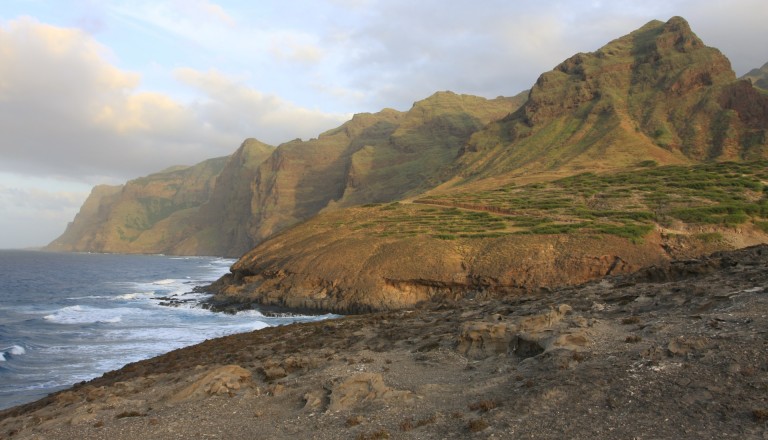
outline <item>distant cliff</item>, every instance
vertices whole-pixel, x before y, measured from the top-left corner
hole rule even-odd
[[[141,178],[132,180],[121,186],[96,186],[75,218],[62,235],[47,246],[45,250],[60,251],[78,251],[128,253],[165,253],[184,238],[189,231],[190,223],[199,207],[209,199],[214,187],[215,180],[225,164],[227,158],[215,158],[191,167],[176,167]]]
[[[448,92],[440,92],[414,104],[408,112],[386,109],[376,113],[358,114],[341,126],[308,141],[293,140],[275,148],[252,139],[246,140],[232,156],[204,162],[193,167],[173,169],[130,181],[116,194],[103,195],[103,190],[95,191],[65,233],[48,246],[47,250],[240,256],[263,240],[324,210],[367,203],[397,200],[426,190],[446,179],[445,170],[471,135],[489,123],[513,112],[526,100],[527,92],[511,98],[488,99]]]

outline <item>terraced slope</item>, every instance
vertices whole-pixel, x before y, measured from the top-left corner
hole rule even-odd
[[[633,171],[603,174],[586,173],[546,183],[501,187],[496,190],[419,198],[413,203],[372,204],[323,214],[271,238],[242,257],[232,268],[232,273],[214,284],[218,307],[247,307],[255,305],[348,312],[409,307],[419,302],[472,295],[496,296],[580,283],[608,274],[626,272],[673,258],[688,258],[717,250],[736,248],[768,241],[768,161],[737,163],[714,163],[694,166],[652,166],[648,164]]]

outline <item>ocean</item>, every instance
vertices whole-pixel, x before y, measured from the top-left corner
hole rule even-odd
[[[8,250],[0,250],[0,409],[36,400],[50,393],[98,376],[127,364],[212,338],[295,322],[326,319],[332,315],[267,317],[254,310],[231,314],[215,313],[201,308],[198,302],[206,295],[191,292],[194,287],[207,284],[226,273],[233,260],[211,257],[177,257],[144,255],[72,254]],[[177,307],[162,306],[169,299],[190,300]]]

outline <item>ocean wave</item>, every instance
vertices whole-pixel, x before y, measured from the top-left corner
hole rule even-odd
[[[138,313],[138,310],[129,308],[119,308],[103,309],[99,308],[76,305],[65,307],[43,317],[44,320],[55,323],[62,324],[79,324],[102,323],[117,323],[122,321],[123,316],[130,314]]]
[[[174,279],[163,279],[161,280],[153,281],[152,284],[157,285],[166,285],[176,283],[180,280]]]
[[[10,358],[17,356],[20,356],[26,354],[25,348],[19,345],[13,345],[8,347],[0,349],[0,362],[6,361]]]
[[[109,298],[115,300],[133,300],[148,299],[154,297],[154,293],[146,292],[137,292],[135,293],[130,293],[119,295],[115,297]]]

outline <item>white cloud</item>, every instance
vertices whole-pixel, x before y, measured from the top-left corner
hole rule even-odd
[[[87,192],[48,191],[38,188],[11,187],[0,184],[0,210],[3,214],[0,218],[0,230],[6,231],[0,241],[0,248],[18,248],[44,245],[51,241],[63,231],[63,224],[72,219],[87,196]]]
[[[192,164],[208,158],[230,154],[245,137],[256,137],[268,143],[278,143],[297,137],[309,137],[337,125],[345,117],[301,108],[277,97],[263,94],[221,74],[180,69],[178,77],[197,91],[201,97],[192,103],[180,103],[160,93],[137,92],[140,75],[118,69],[108,62],[109,52],[82,31],[51,26],[26,18],[10,22],[0,30],[0,53],[4,62],[0,65],[0,129],[5,139],[0,146],[0,170],[39,175],[56,175],[95,183],[103,175],[131,178],[176,164]]]
[[[317,110],[312,110],[299,107],[276,96],[264,94],[249,87],[243,83],[216,71],[201,72],[191,69],[183,68],[176,71],[176,77],[181,81],[199,90],[206,98],[195,102],[191,109],[199,119],[208,121],[223,130],[231,132],[243,132],[254,127],[261,128],[255,132],[270,131],[270,139],[288,140],[298,137],[305,138],[315,136],[320,132],[339,125],[351,115],[328,114]]]
[[[732,59],[735,70],[741,74],[768,61],[768,50],[753,43],[768,40],[768,11],[763,0],[744,0],[732,2],[678,0],[648,0],[641,2],[622,0],[607,2],[565,2],[561,0],[544,0],[536,2],[518,2],[502,0],[440,2],[435,0],[410,1],[402,0],[369,0],[363,7],[346,10],[341,6],[335,13],[343,18],[321,31],[326,63],[335,63],[335,67],[323,69],[321,78],[312,78],[318,90],[372,110],[387,106],[401,108],[438,90],[446,89],[486,96],[510,95],[530,87],[539,75],[575,53],[594,51],[611,40],[623,36],[653,19],[666,20],[675,15],[685,16],[705,43],[719,48]]]
[[[282,34],[277,34],[271,37],[269,52],[278,60],[300,63],[305,65],[314,64],[321,62],[324,56],[324,51],[314,42],[312,37],[306,34],[294,33],[284,33]]]

